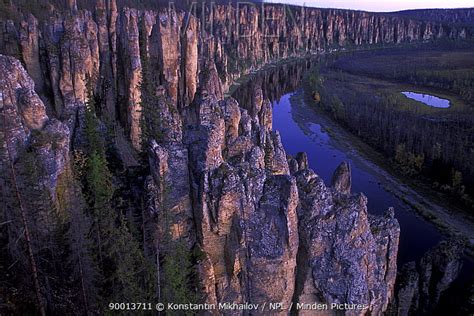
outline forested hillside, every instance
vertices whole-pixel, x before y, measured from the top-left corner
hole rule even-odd
[[[397,169],[402,173],[411,177],[423,176],[429,178],[434,189],[451,194],[456,201],[462,200],[469,208],[473,208],[474,171],[472,162],[474,158],[474,57],[471,47],[455,50],[435,47],[431,49],[415,49],[367,52],[343,55],[325,63],[308,77],[307,81],[309,90],[317,94],[317,103],[329,112],[334,118],[350,128],[352,132],[383,152],[398,165]],[[451,100],[451,107],[447,109],[435,109],[421,103],[410,100],[401,94],[402,91],[410,91],[418,88],[423,93],[441,95]]]
[[[436,9],[414,10],[409,10],[397,12],[393,14],[408,16],[409,17],[428,20],[448,23],[461,24],[469,25],[474,26],[474,8],[470,8],[462,9]]]

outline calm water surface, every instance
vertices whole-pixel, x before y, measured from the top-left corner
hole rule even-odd
[[[292,97],[295,92],[283,95],[280,99],[273,102],[273,130],[279,130],[284,147],[287,153],[293,155],[303,151],[307,153],[310,166],[329,186],[333,172],[341,162],[346,161],[351,164],[352,170],[353,192],[363,192],[368,198],[368,211],[373,214],[383,214],[389,207],[394,206],[396,213],[396,217],[400,223],[401,229],[399,257],[399,264],[414,260],[418,260],[428,249],[436,245],[443,238],[437,229],[417,215],[408,205],[394,195],[383,188],[384,179],[370,169],[364,160],[354,153],[354,149],[348,148],[336,140],[324,129],[325,119],[318,116],[313,110],[308,113],[298,113],[298,111],[292,111]],[[297,102],[305,102],[301,100]]]
[[[406,96],[408,98],[421,102],[429,106],[439,108],[449,108],[450,106],[450,101],[445,99],[444,99],[434,96],[428,94],[424,94],[412,92],[402,92],[402,94]]]
[[[334,171],[341,162],[346,161],[350,163],[352,168],[352,189],[353,193],[362,192],[368,197],[368,213],[381,215],[390,207],[395,207],[395,215],[400,224],[401,230],[398,258],[399,267],[403,264],[410,261],[419,261],[425,252],[446,238],[434,225],[419,216],[417,212],[393,193],[383,189],[389,182],[385,172],[364,157],[351,143],[352,136],[346,131],[324,115],[317,112],[304,102],[300,88],[301,79],[306,70],[310,68],[310,63],[306,61],[302,64],[292,64],[281,66],[252,78],[247,84],[243,84],[233,95],[243,107],[253,104],[252,96],[256,88],[261,88],[265,97],[273,103],[273,129],[279,131],[286,153],[293,155],[303,151],[307,153],[310,166],[329,185]],[[463,268],[460,275],[452,286],[453,291],[451,295],[455,297],[465,293],[465,284],[474,274],[474,262],[466,257],[463,263]],[[437,97],[420,95],[417,101],[430,100],[432,106],[446,104],[437,102]],[[403,188],[403,184],[395,183],[398,187]]]

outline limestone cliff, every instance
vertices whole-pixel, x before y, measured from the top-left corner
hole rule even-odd
[[[348,312],[349,314],[380,313],[386,309],[392,297],[396,273],[396,254],[398,250],[399,227],[391,212],[384,219],[367,215],[366,197],[350,195],[350,185],[345,185],[342,191],[337,188],[327,188],[319,177],[310,170],[304,155],[287,159],[277,132],[272,132],[267,122],[266,107],[256,103],[251,110],[244,109],[233,99],[218,100],[213,96],[208,96],[191,105],[185,113],[184,145],[170,142],[153,145],[150,155],[152,170],[151,195],[165,199],[153,199],[152,208],[159,211],[165,204],[173,213],[173,237],[185,239],[189,245],[198,244],[204,255],[199,267],[202,290],[207,302],[243,302],[262,303],[274,300],[282,302],[287,309],[293,301],[304,303],[324,302],[365,304],[365,309]],[[312,296],[298,289],[300,282],[309,284]],[[342,168],[335,174],[345,179],[350,178],[348,168]],[[303,280],[296,280],[303,273]],[[166,195],[162,193],[166,186]]]
[[[416,20],[402,15],[387,15],[357,11],[292,7],[280,5],[242,5],[238,6],[226,5],[209,6],[188,12],[167,8],[156,11],[147,11],[128,8],[117,8],[115,1],[98,0],[94,12],[72,9],[61,14],[52,15],[47,19],[40,22],[30,14],[25,16],[20,23],[0,19],[0,53],[20,58],[36,84],[36,91],[42,95],[46,104],[58,116],[73,116],[83,105],[88,84],[103,101],[103,111],[107,120],[112,121],[119,118],[135,148],[139,148],[141,104],[140,87],[143,58],[149,58],[155,86],[163,86],[172,102],[181,109],[192,102],[199,83],[200,74],[214,64],[225,89],[240,76],[267,63],[289,57],[367,45],[397,44],[418,41],[426,41],[442,38],[460,39],[472,36],[466,28],[426,20]]]
[[[364,304],[366,309],[349,311],[346,313],[355,315],[367,313],[378,314],[385,311],[392,298],[396,274],[396,258],[400,229],[393,212],[389,212],[382,218],[377,218],[367,215],[367,199],[362,195],[355,196],[350,194],[350,185],[341,190],[338,181],[333,188],[327,188],[324,183],[308,166],[304,156],[296,164],[293,173],[297,180],[300,197],[300,207],[298,216],[301,245],[300,259],[303,263],[299,268],[303,278],[309,278],[312,282],[306,282],[299,295],[300,302],[310,304],[322,298],[322,302],[339,303]],[[350,178],[350,171],[345,163],[336,170],[334,177]],[[341,170],[345,170],[343,176]]]
[[[70,149],[80,146],[85,104],[90,89],[99,102],[98,114],[104,126],[111,131],[112,147],[123,157],[127,150],[133,152],[121,135],[123,129],[135,151],[141,150],[143,105],[142,85],[144,73],[150,74],[152,102],[146,105],[159,120],[159,137],[149,144],[147,156],[150,169],[145,182],[147,202],[143,217],[152,228],[153,246],[158,248],[162,224],[156,217],[165,207],[172,215],[170,223],[173,238],[183,240],[189,248],[198,249],[202,255],[198,263],[200,293],[208,303],[227,302],[250,303],[282,302],[287,310],[292,302],[309,303],[316,302],[362,304],[364,309],[348,310],[347,314],[381,314],[393,299],[400,229],[391,209],[381,218],[367,214],[367,200],[363,194],[351,195],[350,165],[342,164],[335,173],[332,187],[328,187],[309,167],[306,155],[286,156],[278,131],[272,131],[272,108],[261,89],[245,91],[248,102],[240,103],[223,95],[235,79],[267,63],[289,57],[372,44],[395,44],[444,38],[460,39],[470,35],[466,29],[439,23],[358,11],[304,8],[269,5],[264,7],[219,5],[191,14],[170,8],[157,11],[117,8],[114,0],[99,0],[94,12],[77,9],[73,0],[69,12],[54,15],[40,22],[30,14],[19,23],[0,21],[0,52],[17,58],[0,56],[0,97],[3,120],[1,134],[8,157],[2,157],[2,169],[9,162],[20,158],[22,149],[32,146],[44,165],[43,180],[54,195],[58,177],[67,166]]]
[[[3,173],[10,169],[10,165],[22,160],[26,150],[32,150],[40,157],[39,161],[42,166],[36,166],[42,171],[38,180],[46,186],[54,196],[58,178],[67,166],[69,161],[69,130],[67,125],[53,118],[48,117],[44,104],[34,90],[35,84],[19,61],[11,57],[0,55],[0,71],[3,75],[0,79],[0,107],[2,114],[0,121],[0,134],[2,153],[2,159],[0,159],[0,169]]]
[[[397,283],[397,288],[392,313],[398,315],[423,314],[430,314],[434,312],[444,291],[446,291],[459,275],[462,267],[462,257],[465,247],[464,241],[452,239],[451,240],[443,241],[425,254],[418,263],[410,262],[404,265],[400,270]]]

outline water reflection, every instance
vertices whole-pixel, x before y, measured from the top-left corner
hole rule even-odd
[[[398,257],[398,263],[399,267],[410,261],[419,261],[426,252],[445,238],[434,225],[422,218],[402,199],[386,189],[390,176],[359,153],[349,140],[353,139],[350,134],[336,124],[324,114],[317,111],[306,104],[300,84],[305,72],[317,61],[313,60],[306,60],[271,69],[252,77],[246,84],[242,84],[233,94],[241,106],[251,111],[256,97],[262,97],[255,90],[261,89],[264,97],[269,99],[273,106],[273,129],[279,131],[286,152],[291,155],[304,151],[308,154],[309,166],[329,184],[334,170],[343,161],[350,162],[352,169],[352,186],[353,192],[363,192],[368,198],[368,212],[374,214],[381,214],[390,206],[395,207],[395,215],[400,224],[401,230]],[[472,261],[465,258],[462,270],[456,281],[452,283],[446,295],[448,310],[452,310],[450,303],[454,299],[465,296],[467,283],[473,274],[474,266]],[[403,189],[403,184],[395,184]]]
[[[368,209],[370,213],[381,215],[390,207],[395,207],[396,215],[401,227],[399,258],[399,264],[419,259],[423,253],[435,245],[443,238],[435,227],[421,218],[404,202],[392,193],[385,190],[386,180],[383,174],[378,174],[363,157],[357,154],[354,150],[338,140],[338,136],[342,136],[327,119],[308,109],[301,97],[301,91],[294,94],[290,93],[282,96],[279,101],[273,101],[273,128],[280,131],[282,142],[288,154],[293,155],[301,151],[307,152],[310,167],[323,178],[326,184],[330,184],[333,172],[341,162],[346,161],[350,163],[352,168],[352,184],[353,192],[363,192],[368,198]]]
[[[406,97],[425,104],[432,107],[441,108],[449,108],[450,106],[450,102],[451,101],[444,99],[434,96],[428,94],[424,94],[412,92],[402,92],[402,94],[406,96]]]
[[[334,170],[343,161],[349,162],[352,166],[353,192],[363,192],[368,198],[368,211],[373,214],[381,214],[391,207],[396,208],[396,216],[401,226],[400,246],[398,259],[401,264],[410,261],[419,259],[427,250],[435,245],[443,238],[435,227],[423,219],[404,202],[392,193],[385,190],[386,180],[384,174],[380,174],[360,155],[353,148],[349,147],[339,140],[345,132],[323,115],[319,114],[305,104],[300,87],[301,81],[305,73],[317,60],[309,59],[303,61],[287,64],[259,73],[238,88],[233,94],[241,106],[251,111],[255,100],[257,89],[262,89],[264,97],[268,98],[273,104],[273,130],[279,130],[284,147],[288,154],[293,155],[302,151],[307,152],[310,166],[318,174],[329,184]]]
[[[302,79],[307,70],[316,64],[320,59],[313,57],[305,59],[287,63],[267,69],[251,76],[236,89],[232,94],[242,107],[251,110],[252,105],[255,104],[255,91],[258,89],[262,89],[263,97],[272,101],[279,100],[284,95],[297,89],[300,85]]]

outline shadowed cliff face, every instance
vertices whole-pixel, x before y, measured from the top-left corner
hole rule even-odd
[[[465,242],[458,240],[452,239],[443,242],[429,250],[421,259],[418,263],[410,262],[404,265],[400,270],[397,283],[397,291],[392,308],[397,315],[422,314],[430,314],[435,311],[440,301],[442,294],[447,290],[460,274],[462,263],[462,258],[465,247]],[[469,302],[461,302],[467,306]]]
[[[394,211],[389,209],[383,217],[369,216],[367,212],[367,199],[363,194],[351,195],[350,178],[350,169],[346,163],[342,163],[335,171],[332,188],[326,187],[323,180],[309,168],[306,154],[301,153],[289,160],[292,175],[296,177],[300,200],[300,204],[298,216],[300,237],[300,244],[298,273],[299,277],[299,287],[295,294],[299,303],[327,302],[337,303],[363,304],[365,308],[347,311],[347,314],[363,314],[369,312],[379,314],[387,308],[393,294],[396,272],[396,254],[398,250],[398,241],[400,230],[398,223],[394,218]]]
[[[271,110],[269,102],[262,99],[262,91],[256,90],[253,104],[244,109],[232,98],[220,100],[213,95],[202,97],[183,112],[184,130],[182,143],[170,142],[154,143],[150,155],[152,175],[149,179],[148,194],[153,197],[150,207],[156,213],[165,205],[174,213],[173,236],[186,241],[190,245],[197,243],[204,256],[199,266],[201,290],[207,303],[236,302],[264,303],[275,300],[283,303],[285,308],[289,308],[291,302],[308,303],[320,302],[365,304],[364,310],[348,310],[348,314],[380,313],[386,309],[392,297],[396,273],[396,258],[400,229],[391,211],[384,217],[372,217],[367,214],[367,199],[362,195],[355,196],[350,194],[350,168],[343,164],[334,175],[334,188],[326,187],[323,182],[308,166],[306,155],[302,153],[294,158],[286,156],[278,132],[271,132]]]
[[[70,148],[81,144],[84,109],[89,86],[101,104],[99,111],[102,122],[114,132],[117,152],[124,151],[122,127],[134,150],[141,146],[142,74],[147,70],[151,75],[154,115],[160,118],[160,139],[153,140],[148,149],[150,172],[146,181],[148,227],[153,227],[153,245],[159,248],[161,225],[156,216],[165,207],[172,215],[170,222],[171,237],[203,252],[198,265],[200,292],[207,303],[230,302],[282,302],[287,309],[291,302],[312,303],[317,302],[363,304],[365,309],[346,311],[351,315],[370,313],[376,315],[384,311],[393,297],[400,228],[391,210],[382,218],[367,215],[367,199],[362,195],[352,195],[350,166],[343,165],[335,172],[333,187],[326,187],[321,179],[309,168],[305,153],[293,158],[286,155],[278,132],[273,132],[271,105],[258,88],[246,92],[250,101],[240,104],[232,98],[224,98],[224,93],[235,78],[271,61],[349,46],[371,44],[393,44],[445,37],[457,39],[467,37],[466,30],[434,23],[354,11],[287,8],[283,6],[266,6],[263,12],[254,6],[216,6],[202,18],[169,8],[156,12],[125,8],[118,11],[114,1],[99,0],[95,12],[83,11],[56,15],[39,24],[31,14],[20,24],[0,20],[1,53],[15,56],[23,61],[24,67],[15,58],[0,56],[0,71],[7,76],[0,81],[2,109],[6,122],[3,126],[3,135],[13,158],[24,147],[35,141],[33,130],[46,134],[38,152],[45,165],[45,176],[51,183],[50,190],[55,191],[55,179],[66,167]]]

